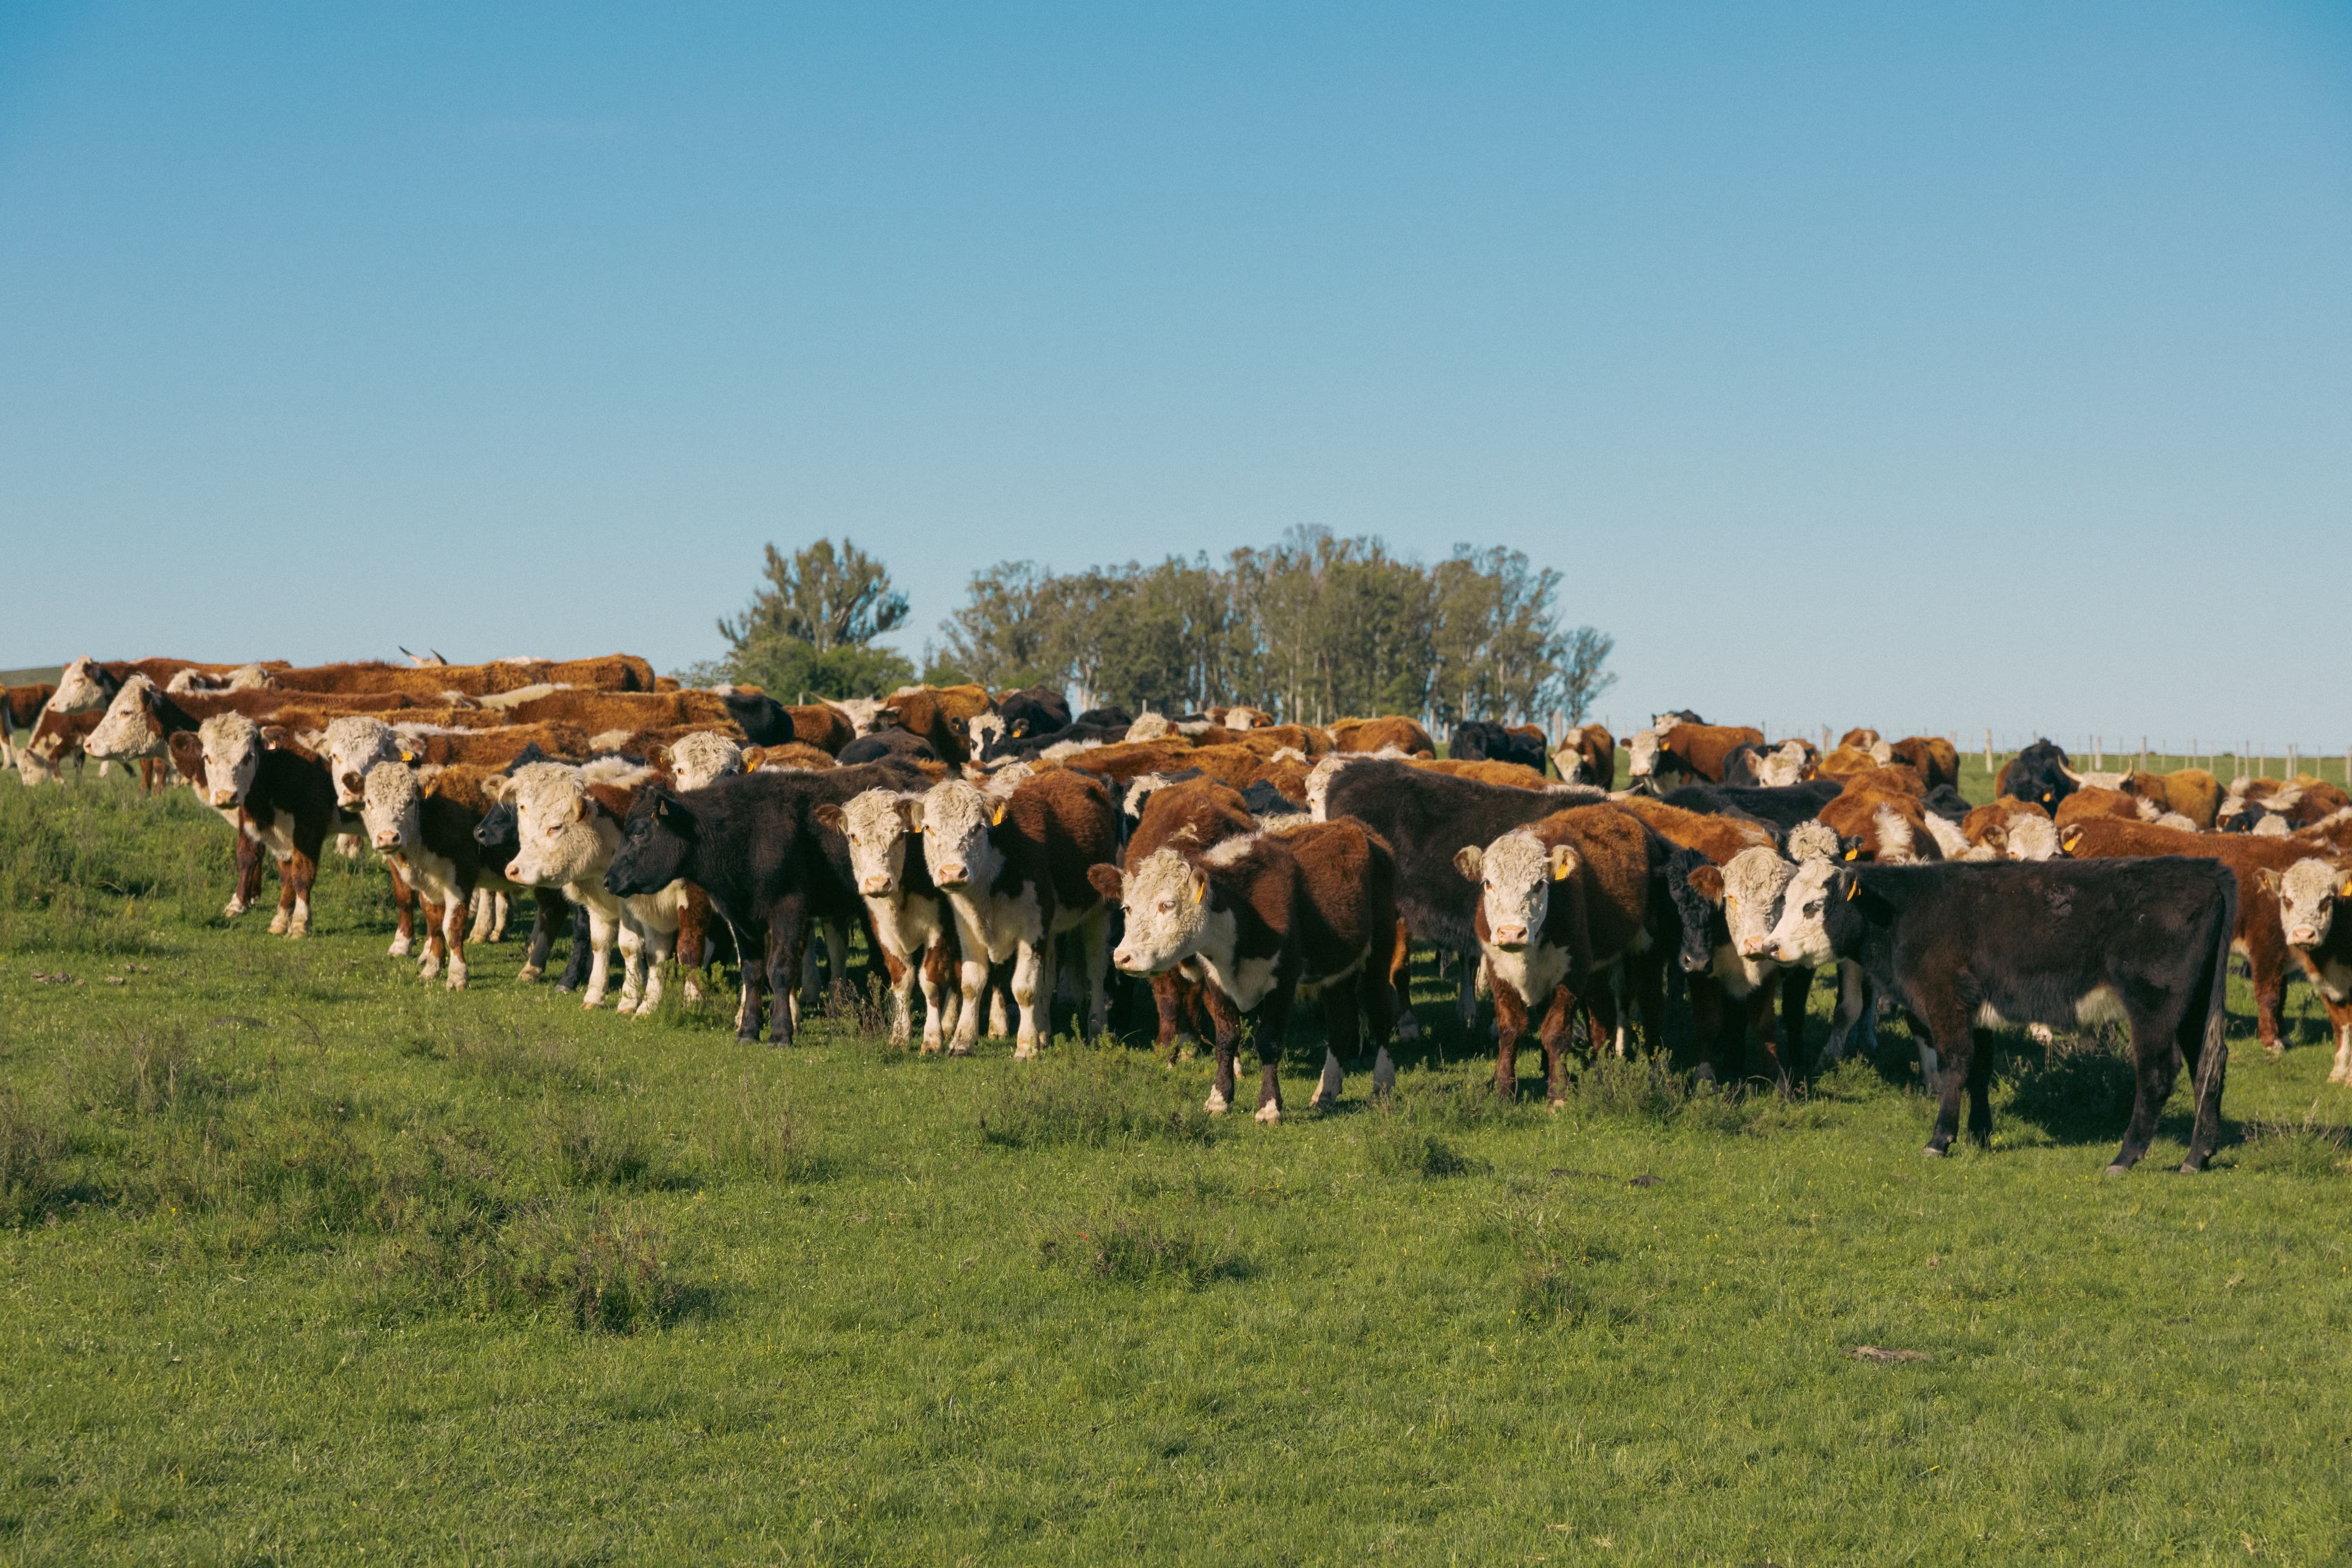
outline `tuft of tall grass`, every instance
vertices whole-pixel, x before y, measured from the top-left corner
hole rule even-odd
[[[982,1137],[990,1145],[1020,1149],[1071,1144],[1092,1146],[1149,1139],[1201,1143],[1215,1138],[1217,1123],[1191,1097],[1193,1079],[1171,1079],[1165,1070],[1118,1047],[1092,1047],[1074,1042],[1054,1047],[1038,1061],[1022,1064],[997,1080],[979,1119]]]
[[[67,1152],[67,1142],[61,1131],[49,1121],[33,1112],[16,1088],[0,1088],[0,1223],[15,1226],[28,1222],[46,1211],[60,1184],[60,1167]]]
[[[731,1121],[721,1128],[718,1140],[720,1161],[730,1170],[759,1178],[787,1183],[807,1182],[820,1178],[827,1171],[824,1160],[814,1150],[804,1131],[795,1121],[788,1104],[764,1098],[748,1074],[740,1081]]]
[[[1251,1271],[1246,1259],[1237,1249],[1231,1233],[1219,1239],[1189,1227],[1171,1226],[1144,1213],[1108,1213],[1040,1236],[1036,1244],[1041,1264],[1068,1269],[1091,1281],[1123,1284],[1166,1283],[1195,1290],[1215,1280],[1246,1279]]]

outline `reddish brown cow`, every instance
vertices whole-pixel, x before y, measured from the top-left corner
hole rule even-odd
[[[1842,860],[1899,864],[1943,859],[1937,838],[1927,826],[1927,814],[1918,796],[1906,793],[1864,791],[1844,793],[1824,806],[1819,816],[1822,824],[1839,836]]]
[[[1389,716],[1366,719],[1344,719],[1326,727],[1334,750],[1356,752],[1374,752],[1392,748],[1410,757],[1434,757],[1436,745],[1423,727],[1410,718]]]
[[[2155,805],[2158,817],[2172,813],[2186,818],[2200,832],[2214,828],[2222,794],[2221,783],[2208,771],[2191,768],[2163,773],[2134,772],[2121,784],[2123,791]]]
[[[734,722],[722,694],[693,689],[667,693],[629,693],[574,689],[557,689],[509,706],[502,723],[564,722],[580,724],[593,736],[615,731],[625,734],[678,726],[726,726]]]
[[[1690,782],[1721,782],[1726,759],[1741,745],[1764,746],[1762,731],[1748,726],[1709,726],[1669,718],[1662,726],[1635,734],[1632,747],[1631,775],[1633,784],[1662,795]]]
[[[877,716],[883,726],[894,725],[927,742],[942,760],[958,768],[972,758],[972,744],[969,721],[982,713],[993,711],[993,700],[985,689],[974,684],[946,688],[913,687],[901,689],[884,700]]]
[[[310,915],[310,896],[323,843],[331,833],[357,830],[358,825],[341,815],[325,764],[313,753],[299,746],[280,729],[263,729],[240,713],[226,713],[208,718],[196,732],[182,731],[170,737],[170,751],[182,776],[189,778],[206,805],[221,815],[243,838],[248,836],[277,858],[280,879],[279,907],[270,932],[298,939],[308,934]],[[249,900],[241,875],[238,891],[223,913],[230,918],[241,913]]]
[[[1152,854],[1168,847],[1197,854],[1224,840],[1246,836],[1257,830],[1257,824],[1237,791],[1213,778],[1181,781],[1152,791],[1129,839],[1120,870],[1129,875]],[[1173,1059],[1198,1041],[1197,1026],[1204,1010],[1201,981],[1180,966],[1149,976],[1159,1021],[1155,1047]]]
[[[1481,783],[1538,790],[1547,787],[1550,781],[1542,772],[1520,763],[1487,760],[1412,759],[1410,765],[1419,768],[1476,780]]]
[[[2053,818],[2061,831],[2074,823],[2105,817],[2135,822],[2149,820],[2138,797],[2117,790],[2086,785],[2071,794],[2059,803]]]
[[[793,743],[814,748],[832,756],[856,738],[855,728],[840,710],[824,703],[803,706],[787,706],[784,710],[793,727]]]
[[[482,664],[403,666],[373,661],[270,669],[270,679],[278,689],[322,692],[402,691],[430,698],[453,691],[472,698],[504,694],[545,684],[599,690],[652,694],[656,681],[649,663],[637,656],[617,655],[568,661],[504,660]]]
[[[1947,784],[1958,788],[1959,771],[1958,753],[1951,742],[1940,736],[1913,736],[1892,743],[1890,750],[1893,758],[1916,769],[1924,779],[1927,791]]]
[[[1564,782],[1587,784],[1608,790],[1615,787],[1617,742],[1604,725],[1588,724],[1567,730],[1553,755],[1553,764]]]

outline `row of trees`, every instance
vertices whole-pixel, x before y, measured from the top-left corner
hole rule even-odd
[[[1217,563],[1203,555],[1059,574],[1030,562],[1002,563],[978,574],[927,656],[923,678],[940,683],[973,679],[998,689],[1036,684],[1067,688],[1094,701],[1177,712],[1234,700],[1269,707],[1283,720],[1321,723],[1348,714],[1406,713],[1444,727],[1463,719],[1538,720],[1555,711],[1580,722],[1615,679],[1607,669],[1612,639],[1590,626],[1563,626],[1556,598],[1561,577],[1515,551],[1459,546],[1448,559],[1426,566],[1393,556],[1380,540],[1299,529],[1268,548],[1237,550]],[[777,691],[865,696],[913,676],[912,666],[872,639],[903,624],[907,606],[880,565],[848,543],[821,541],[789,560],[769,548],[766,586],[741,617],[719,622],[730,653],[705,673],[753,681]]]

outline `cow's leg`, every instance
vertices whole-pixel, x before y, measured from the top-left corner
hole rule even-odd
[[[790,1045],[795,1037],[798,1023],[793,1005],[794,987],[808,936],[809,920],[797,896],[789,896],[777,904],[770,914],[765,955],[770,996],[769,1041],[777,1046]]]
[[[1924,1021],[1940,1053],[1943,1065],[1937,1079],[1938,1111],[1925,1153],[1932,1158],[1945,1155],[1958,1131],[1961,1090],[1972,1064],[1972,1031],[1966,1008],[1948,1005],[1929,1008]]]
[[[453,893],[448,902],[444,922],[449,960],[446,988],[459,991],[467,986],[469,971],[464,949],[467,932],[470,900],[459,893]]]
[[[991,966],[988,1033],[991,1038],[1009,1038],[1013,1033],[1010,1003],[1010,965],[992,963]]]
[[[942,1050],[949,1026],[950,998],[956,995],[957,969],[944,931],[929,941],[917,966],[926,1010],[921,1049],[926,1055]]]
[[[2267,942],[2256,942],[2252,947],[2250,963],[2258,1039],[2263,1049],[2274,1057],[2284,1052],[2283,1007],[2285,984],[2284,955]]]
[[[478,886],[468,899],[468,922],[470,928],[487,932],[491,923],[490,891],[486,886]]]
[[[289,855],[276,857],[278,870],[279,890],[278,909],[268,929],[271,935],[284,935],[290,923],[293,901],[293,884],[286,864],[291,858]]]
[[[1034,1058],[1049,1033],[1052,973],[1052,937],[1046,934],[1035,942],[1023,941],[1017,948],[1012,987],[1019,1016],[1019,1028],[1013,1055],[1016,1060]]]
[[[892,1044],[903,1046],[912,1037],[912,997],[917,977],[917,966],[897,952],[886,948],[878,949],[884,965],[888,993],[891,999],[889,1037]]]
[[[291,872],[293,891],[291,915],[286,933],[289,939],[303,939],[309,934],[311,919],[310,895],[315,883],[318,863],[315,852],[297,847],[281,869],[281,878]]]
[[[1849,1052],[1864,1058],[1875,1056],[1875,1001],[1874,990],[1860,965],[1850,961],[1838,961],[1839,998],[1834,1022],[1821,1056],[1822,1065],[1834,1063]]]
[[[635,1016],[645,988],[646,933],[638,921],[624,904],[617,917],[616,934],[622,963],[623,979],[615,1010],[623,1016]]]
[[[748,929],[730,922],[738,953],[740,991],[737,1038],[742,1043],[757,1042],[761,1033],[766,974],[763,960],[768,934],[761,929]]]
[[[413,951],[415,897],[414,889],[398,865],[386,861],[395,909],[396,934],[387,952],[388,957],[405,957]]]
[[[1780,977],[1781,1009],[1781,1032],[1785,1067],[1791,1075],[1801,1080],[1806,1077],[1806,1061],[1804,1045],[1807,1005],[1812,981],[1812,970],[1784,969]]]
[[[960,949],[961,1008],[948,1054],[967,1055],[975,1047],[989,999],[991,966],[980,929],[966,917],[960,903],[953,907]]]
[[[259,900],[262,865],[262,851],[257,840],[240,824],[235,848],[236,877],[231,899],[223,910],[225,917],[235,918],[247,911]]]
[[[502,942],[508,929],[513,910],[513,898],[509,890],[497,889],[492,893],[494,921],[493,928],[485,940],[492,942]]]
[[[682,972],[681,981],[684,998],[690,1003],[700,1000],[700,983],[706,951],[705,927],[709,914],[707,894],[689,885],[680,904],[678,927],[674,946],[675,958]]]
[[[1516,1051],[1528,1022],[1527,1004],[1509,983],[1498,981],[1492,985],[1497,1031],[1497,1050],[1495,1086],[1497,1096],[1507,1100],[1515,1098],[1517,1089]]]
[[[1477,1017],[1477,996],[1483,981],[1492,989],[1491,982],[1486,974],[1483,953],[1477,947],[1461,951],[1457,972],[1459,983],[1456,1004],[1458,1019],[1465,1029],[1474,1027]]]
[[[2200,1060],[2203,1016],[2196,1018],[2199,1038],[2190,1041],[2185,1026],[2178,1037],[2167,1037],[2135,1007],[2130,1017],[2136,1079],[2134,1107],[2122,1144],[2108,1169],[2108,1174],[2124,1174],[2144,1156],[2155,1134],[2161,1110],[2176,1084],[2177,1065],[2185,1058],[2203,1068],[2215,1065]],[[2191,1156],[2200,1167],[2203,1160],[2197,1156],[2192,1143]]]
[[[2328,1082],[2352,1082],[2352,995],[2341,1002],[2329,998],[2324,990],[2321,994],[2329,1017],[2331,1031],[2336,1046]]]
[[[1565,1106],[1567,1090],[1572,1076],[1568,1058],[1573,1034],[1573,1020],[1576,999],[1568,984],[1556,987],[1539,1028],[1539,1038],[1547,1058],[1547,1102],[1554,1110]]]
[[[1098,1039],[1109,1030],[1109,993],[1108,954],[1108,909],[1097,905],[1076,928],[1081,971],[1080,977],[1086,994],[1086,1013],[1088,1037]]]
[[[1977,1032],[1972,1034],[1970,1058],[1968,1065],[1969,1118],[1969,1134],[1971,1141],[1980,1146],[1990,1146],[1992,1121],[1989,1094],[1996,1052],[1993,1037],[1988,1034]],[[2167,1053],[2169,1061],[2169,1045],[2168,1041]]]
[[[1283,1110],[1279,1081],[1279,1067],[1286,1041],[1289,1011],[1295,995],[1296,978],[1279,980],[1258,1009],[1255,1041],[1261,1068],[1261,1084],[1255,1120],[1272,1126],[1281,1121]]]
[[[1180,1016],[1181,1004],[1181,979],[1177,971],[1171,970],[1150,976],[1150,984],[1159,1019],[1155,1047],[1171,1064],[1180,1058],[1182,1040],[1189,1032],[1183,1027]]]
[[[532,931],[527,945],[525,962],[518,975],[518,981],[527,984],[538,982],[543,974],[557,925],[565,918],[561,896],[550,889],[533,889],[533,897],[536,912]]]
[[[2176,1046],[2168,1055],[2175,1063],[2184,1058],[2191,1064],[2196,1107],[2189,1146],[2179,1170],[2183,1173],[2201,1173],[2219,1138],[2221,1100],[2229,1060],[2221,1019],[2216,1019],[2210,1038],[2207,1032],[2209,997],[2192,993],[2176,1034]],[[2352,1028],[2352,1005],[2328,1001],[2331,1021],[2336,1023],[2339,1041],[2347,1038],[2346,1029]]]
[[[1747,1060],[1741,1063],[1742,1077],[1768,1076],[1777,1082],[1786,1083],[1790,1071],[1775,1037],[1775,1008],[1778,988],[1768,981],[1756,986],[1743,1001],[1747,1037],[1752,1040],[1759,1058],[1756,1074],[1750,1075]]]
[[[583,1007],[592,1009],[601,1006],[609,987],[613,942],[616,936],[614,918],[592,904],[580,906],[585,910],[590,952],[590,967],[583,1000]]]
[[[1686,975],[1695,1038],[1700,1058],[1694,1070],[1695,1080],[1706,1083],[1718,1083],[1721,1075],[1727,998],[1720,982],[1711,973],[1702,972]]]
[[[1394,1088],[1395,1065],[1390,1050],[1391,1028],[1396,1014],[1396,1001],[1389,966],[1381,953],[1375,952],[1357,976],[1358,1011],[1373,1047],[1373,1095],[1384,1100]]]
[[[1401,1042],[1410,1042],[1420,1037],[1421,1026],[1411,1005],[1411,963],[1410,933],[1404,920],[1396,921],[1395,943],[1391,963],[1390,984],[1395,998],[1395,1036]]]
[[[1351,977],[1325,984],[1320,995],[1326,1031],[1326,1058],[1310,1109],[1325,1110],[1337,1107],[1344,1091],[1344,1056],[1353,1057],[1358,1047],[1358,989]]]
[[[635,1014],[639,1019],[652,1016],[659,1005],[665,993],[665,971],[676,948],[677,933],[647,927],[641,933],[642,958],[645,973],[645,991]]]
[[[1235,1058],[1241,1029],[1241,1016],[1229,997],[1216,985],[1203,984],[1202,990],[1202,1002],[1211,1020],[1215,1068],[1211,1090],[1203,1108],[1212,1115],[1227,1112],[1235,1090]]]

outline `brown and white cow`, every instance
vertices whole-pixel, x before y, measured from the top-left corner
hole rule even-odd
[[[2162,773],[2134,772],[2121,784],[2122,790],[2155,805],[2158,819],[2168,814],[2185,817],[2197,831],[2210,831],[2215,826],[2223,791],[2220,780],[2207,770],[2189,768]]]
[[[1961,835],[1970,848],[1966,858],[2040,860],[2054,858],[2058,849],[2055,826],[2049,812],[2033,803],[2005,797],[1972,809],[1961,822]]]
[[[1495,1004],[1498,1039],[1496,1088],[1507,1099],[1517,1092],[1516,1049],[1532,1017],[1539,1017],[1538,1035],[1547,1055],[1548,1099],[1563,1105],[1569,1079],[1568,1055],[1575,1011],[1580,1004],[1594,1013],[1596,1024],[1614,1026],[1616,1009],[1609,984],[1611,970],[1621,968],[1642,1012],[1645,1040],[1657,1042],[1663,1005],[1663,973],[1653,928],[1661,923],[1667,846],[1639,819],[1609,805],[1570,807],[1456,853],[1454,868],[1480,889],[1474,921]]]
[[[1349,752],[1376,753],[1391,748],[1408,757],[1434,757],[1437,748],[1425,729],[1412,719],[1397,716],[1365,719],[1343,719],[1326,727],[1335,751]]]
[[[919,984],[926,1005],[920,1047],[923,1053],[967,1054],[971,1042],[958,1037],[950,1046],[959,1007],[959,955],[954,912],[943,892],[931,881],[925,856],[915,843],[921,834],[916,824],[922,798],[919,794],[872,788],[842,805],[820,804],[812,815],[820,825],[843,835],[849,846],[852,871],[883,956],[893,999],[892,1039],[903,1044],[912,1037],[912,995]]]
[[[1617,740],[1603,724],[1588,724],[1567,729],[1553,753],[1553,763],[1563,782],[1593,785],[1606,790],[1614,788]]]
[[[1922,775],[1927,789],[1931,791],[1942,785],[1958,786],[1959,770],[1957,750],[1951,741],[1941,736],[1914,735],[1892,743],[1889,749],[1893,759],[1914,768]]]
[[[1244,1017],[1255,1014],[1261,1079],[1255,1119],[1278,1124],[1283,1112],[1278,1074],[1291,1005],[1303,989],[1321,996],[1327,1026],[1327,1054],[1314,1105],[1326,1110],[1339,1103],[1344,1086],[1344,1057],[1356,1054],[1360,1025],[1369,1028],[1376,1048],[1374,1089],[1384,1096],[1394,1081],[1387,1039],[1394,1004],[1388,982],[1399,930],[1394,903],[1394,858],[1385,842],[1357,821],[1304,823],[1226,837],[1202,849],[1172,838],[1125,871],[1105,862],[1089,872],[1097,890],[1124,906],[1127,927],[1115,961],[1123,972],[1158,977],[1183,968],[1198,971],[1215,1037],[1216,1074],[1205,1108],[1214,1115],[1227,1110],[1235,1094],[1235,1062]]]
[[[1749,726],[1708,726],[1666,716],[1654,727],[1633,736],[1630,766],[1631,785],[1662,795],[1684,784],[1697,782],[1720,783],[1729,753],[1744,744],[1762,748],[1765,738],[1760,731]]]
[[[178,731],[169,741],[173,760],[203,801],[243,837],[268,851],[278,864],[280,880],[279,906],[269,931],[296,940],[308,934],[311,918],[310,897],[320,856],[329,834],[357,831],[359,825],[339,811],[327,770],[316,755],[294,744],[282,731],[262,728],[241,713],[228,712],[207,718],[195,732]],[[251,895],[241,875],[239,887],[223,914],[232,918],[243,912]]]
[[[2352,1084],[2352,921],[2335,921],[2338,904],[2352,900],[2352,873],[2335,858],[2306,855],[2281,871],[2266,868],[2258,874],[2263,891],[2277,900],[2285,941],[2303,961],[2326,1008],[2336,1048],[2327,1081]]]
[[[624,961],[624,980],[617,1010],[625,1016],[648,1016],[657,1006],[663,989],[663,966],[675,945],[686,884],[675,881],[653,893],[623,897],[606,890],[604,878],[621,839],[621,826],[637,790],[657,778],[654,769],[622,759],[600,759],[580,767],[551,763],[530,763],[488,786],[493,798],[508,799],[515,807],[520,850],[504,870],[509,880],[527,886],[557,889],[588,913],[591,969],[582,1005],[591,1009],[602,1005],[610,984],[611,951],[616,941]]]
[[[0,770],[14,765],[16,737],[18,732],[30,731],[57,689],[52,683],[39,683],[7,687],[0,690]]]
[[[497,868],[485,865],[475,830],[492,804],[487,781],[500,775],[478,768],[439,768],[428,785],[413,767],[396,757],[374,761],[364,773],[359,810],[371,844],[425,902],[428,911],[426,951],[418,969],[419,979],[434,979],[446,958],[446,988],[464,989],[469,977],[464,945],[478,894],[487,890],[507,891],[514,888]]]
[[[1916,795],[1885,791],[1850,791],[1826,804],[1818,819],[1839,837],[1841,860],[1895,865],[1944,859],[1942,842],[1928,824],[1928,816]]]
[[[932,787],[910,811],[910,826],[920,831],[929,878],[947,896],[956,917],[962,997],[955,1039],[967,1050],[975,1042],[990,964],[1013,961],[1013,994],[1019,1012],[1015,1057],[1032,1058],[1050,1034],[1047,1008],[1054,990],[1054,938],[1068,930],[1080,932],[1082,987],[1088,998],[1088,1033],[1098,1036],[1107,1025],[1105,905],[1088,877],[1089,867],[1112,861],[1118,850],[1118,814],[1103,784],[1076,772],[1055,769],[1031,775],[1003,798],[993,798],[962,779],[950,778]]]

